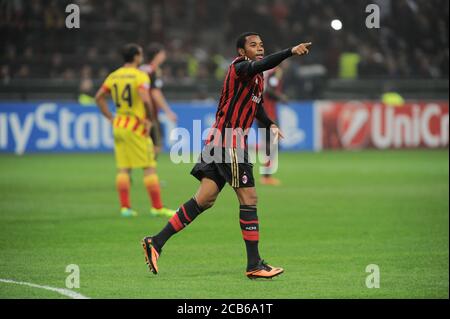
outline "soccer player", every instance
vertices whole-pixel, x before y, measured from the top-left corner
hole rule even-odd
[[[164,207],[162,203],[158,176],[156,172],[155,156],[152,142],[148,135],[151,125],[150,117],[151,107],[151,102],[149,94],[150,80],[147,74],[137,69],[143,59],[143,51],[141,47],[135,44],[128,44],[123,49],[124,65],[109,75],[96,95],[96,101],[102,113],[112,123],[114,137],[116,162],[118,170],[116,178],[116,184],[121,206],[121,215],[125,217],[137,216],[137,212],[131,209],[130,198],[130,174],[132,169],[139,168],[144,169],[144,184],[152,203],[151,214],[155,215],[172,216],[175,212]],[[116,106],[116,115],[115,118],[109,110],[106,98],[110,93]]]
[[[272,69],[264,72],[265,85],[264,88],[264,108],[269,118],[277,122],[277,113],[276,104],[279,102],[287,103],[288,97],[282,93],[282,83],[283,71],[282,64]],[[264,185],[278,186],[281,184],[280,180],[274,177],[271,173],[271,169],[274,165],[273,161],[276,159],[268,160],[264,165],[264,173],[260,180],[261,184]],[[261,147],[260,149],[266,152],[266,154],[273,154],[273,147],[276,145],[270,144],[270,132],[266,132],[266,138],[262,140]],[[259,127],[264,129],[264,123],[257,121]]]
[[[151,82],[149,91],[152,102],[152,125],[150,133],[155,149],[155,153],[159,154],[162,146],[161,135],[162,135],[160,122],[158,117],[159,109],[162,109],[165,113],[168,119],[173,122],[177,122],[177,115],[172,110],[166,100],[162,91],[163,86],[163,82],[161,78],[161,70],[160,66],[166,61],[166,53],[163,47],[156,43],[149,46],[146,53],[147,57],[150,62],[141,66],[140,69],[149,75]]]
[[[261,103],[262,99],[264,81],[262,72],[273,68],[292,55],[303,55],[309,53],[309,47],[312,43],[303,43],[268,56],[264,58],[264,46],[260,36],[256,33],[248,32],[239,36],[236,47],[239,55],[230,65],[224,83],[215,121],[198,162],[190,173],[201,182],[195,196],[182,205],[168,223],[157,235],[143,238],[142,243],[147,263],[152,273],[157,274],[158,270],[157,262],[168,239],[175,234],[183,229],[204,211],[212,207],[217,197],[226,183],[230,184],[237,196],[240,206],[240,225],[247,252],[247,267],[246,274],[248,278],[272,278],[281,274],[284,270],[278,267],[272,267],[261,259],[258,248],[259,238],[259,224],[257,212],[257,197],[252,170],[254,166],[248,161],[247,140],[246,133],[256,118],[263,122],[267,128],[271,128],[276,138],[283,138],[282,134],[275,123],[267,116]]]

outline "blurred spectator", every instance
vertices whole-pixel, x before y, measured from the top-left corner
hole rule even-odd
[[[1,80],[3,84],[7,84],[9,83],[11,78],[10,73],[10,69],[8,65],[2,65],[0,69]]]
[[[25,79],[30,77],[30,70],[28,66],[26,65],[22,65],[18,70],[16,76],[17,78],[21,78]]]
[[[79,79],[80,89],[89,87],[90,80],[101,79],[121,63],[118,50],[124,43],[131,42],[149,43],[157,40],[167,48],[168,58],[162,70],[166,82],[189,83],[198,80],[221,80],[227,65],[235,55],[234,40],[242,31],[256,31],[262,35],[269,53],[300,41],[313,41],[314,53],[292,67],[320,66],[327,72],[326,77],[337,77],[342,75],[343,62],[346,67],[346,76],[364,78],[382,77],[397,78],[411,77],[424,78],[448,78],[448,21],[449,3],[445,0],[335,0],[328,1],[310,0],[243,0],[221,1],[193,0],[153,0],[149,1],[131,0],[100,1],[88,0],[9,0],[0,2],[0,35],[2,42],[0,49],[0,58],[2,62],[2,78],[50,78]],[[81,6],[81,30],[65,30],[65,7],[72,2]],[[373,2],[381,7],[381,29],[369,29],[365,28],[366,6]],[[331,29],[330,22],[334,19],[342,20],[343,28],[338,31]],[[89,64],[90,72],[86,71],[84,64]]]

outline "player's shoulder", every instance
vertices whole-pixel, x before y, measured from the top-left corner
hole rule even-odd
[[[131,67],[122,67],[118,69],[117,72],[122,74],[126,74],[133,77],[148,77],[148,74],[144,71],[139,68]]]
[[[115,82],[120,78],[120,74],[119,72],[120,68],[118,68],[109,73],[106,77],[104,81],[106,85],[111,85],[111,82]]]
[[[243,56],[238,56],[240,57],[236,57],[232,62],[231,65],[235,65],[235,66],[244,62],[250,62],[250,61],[247,57]]]
[[[134,71],[137,77],[141,79],[148,80],[149,80],[149,74],[146,72],[140,69],[136,68],[135,70],[134,68]]]
[[[129,80],[133,80],[137,82],[138,83],[145,83],[150,82],[150,79],[148,74],[138,68],[122,68],[124,69],[122,73],[121,73],[123,78]]]
[[[121,68],[118,68],[112,71],[108,74],[108,78],[110,78],[118,74],[119,73]]]
[[[231,69],[232,74],[234,74],[238,77],[243,71],[249,67],[251,61],[246,57],[244,56],[238,56],[240,57],[236,57],[232,62],[230,66],[230,71]]]
[[[126,68],[122,67],[120,67],[110,72],[107,78],[109,80],[113,80],[118,81],[122,79],[127,72]]]
[[[148,73],[143,70],[139,68],[135,68],[133,69],[135,73],[140,75],[141,76],[148,76]]]

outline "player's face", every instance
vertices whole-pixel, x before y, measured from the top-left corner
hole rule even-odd
[[[264,46],[263,42],[259,36],[255,35],[251,35],[246,38],[245,50],[245,54],[249,59],[254,61],[263,59],[264,57]]]

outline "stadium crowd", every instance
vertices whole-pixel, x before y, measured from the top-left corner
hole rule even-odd
[[[113,68],[121,63],[118,49],[123,43],[136,42],[145,46],[155,41],[161,43],[167,48],[168,60],[163,69],[164,81],[179,83],[222,78],[227,64],[234,55],[234,39],[240,32],[250,30],[260,32],[263,37],[268,53],[301,41],[312,41],[315,52],[302,61],[303,67],[310,66],[320,74],[327,77],[342,77],[342,58],[345,53],[352,53],[357,65],[355,78],[387,77],[396,78],[448,78],[448,20],[449,4],[447,0],[344,0],[323,1],[317,0],[260,0],[256,1],[158,0],[147,1],[129,0],[107,0],[103,1],[83,0],[62,1],[54,0],[0,0],[0,76],[3,81],[13,78],[42,78],[76,80],[102,79]],[[81,28],[68,30],[65,25],[65,6],[72,2],[79,5],[81,10]],[[381,9],[381,29],[368,29],[365,25],[367,14],[364,9],[370,3],[378,4]],[[332,30],[330,22],[334,19],[340,19],[344,25],[341,31]]]

